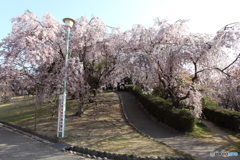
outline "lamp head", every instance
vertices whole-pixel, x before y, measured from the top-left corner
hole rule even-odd
[[[72,27],[75,22],[73,19],[69,18],[64,18],[63,21],[64,22],[66,27],[68,27],[72,28]]]

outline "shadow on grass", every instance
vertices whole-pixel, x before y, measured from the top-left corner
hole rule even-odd
[[[186,134],[195,138],[199,138],[201,140],[205,142],[210,143],[214,145],[219,146],[227,150],[228,151],[235,151],[239,152],[240,150],[240,136],[236,133],[227,129],[218,127],[211,123],[212,122],[207,122],[207,121],[203,123],[201,121],[195,120],[194,123],[195,124],[193,132],[187,133]],[[215,131],[215,130],[219,130],[220,131]],[[206,123],[207,125],[203,124]],[[215,128],[217,129],[212,129]]]

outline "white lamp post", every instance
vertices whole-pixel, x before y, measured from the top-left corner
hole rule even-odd
[[[63,95],[60,95],[59,100],[59,106],[58,119],[58,123],[57,136],[60,138],[64,138],[65,128],[65,120],[66,102],[66,97],[67,93],[66,93],[67,75],[67,71],[65,71],[64,80],[64,82]],[[66,27],[67,27],[66,40],[66,48],[65,63],[65,67],[66,69],[68,65],[67,61],[68,62],[69,43],[70,39],[70,30],[75,22],[73,19],[69,18],[64,18],[63,21],[64,22]]]

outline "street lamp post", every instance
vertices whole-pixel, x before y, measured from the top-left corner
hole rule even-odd
[[[66,104],[66,100],[67,92],[66,94],[67,77],[67,71],[65,71],[64,78],[64,80],[63,95],[60,95],[59,100],[58,120],[58,124],[57,135],[59,138],[64,138],[65,128],[65,118]],[[73,19],[69,18],[64,18],[63,21],[64,22],[66,27],[67,27],[66,40],[66,46],[65,63],[65,67],[67,70],[68,62],[68,56],[69,48],[70,34],[70,30],[75,22]]]

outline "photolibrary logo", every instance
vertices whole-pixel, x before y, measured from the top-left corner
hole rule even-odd
[[[238,156],[238,152],[210,152],[210,156],[212,157],[217,156]]]

